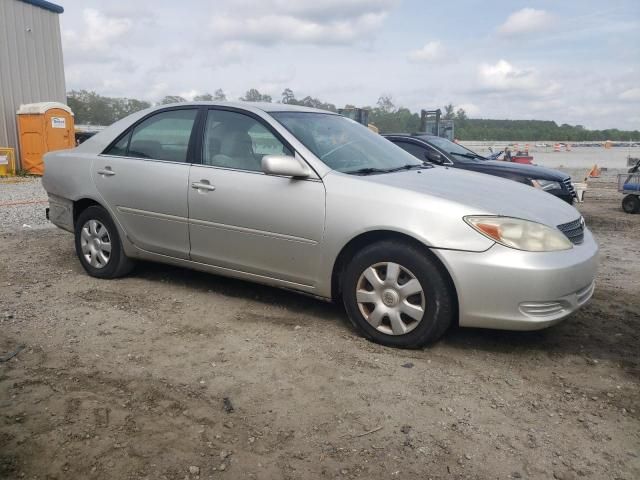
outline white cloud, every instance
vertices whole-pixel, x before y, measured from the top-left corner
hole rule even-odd
[[[511,36],[524,34],[546,30],[552,28],[555,20],[553,15],[543,10],[539,10],[531,8],[524,8],[511,14],[503,24],[498,28],[498,32],[503,35]]]
[[[446,52],[441,42],[439,41],[430,41],[421,48],[410,52],[408,55],[408,59],[413,62],[430,62],[432,63],[444,61],[446,57]]]
[[[149,89],[144,96],[144,98],[152,101],[156,101],[160,99],[169,93],[169,85],[165,82],[158,82],[151,85]]]
[[[473,103],[461,103],[463,104],[456,105],[455,108],[456,112],[459,109],[463,109],[467,115],[467,116],[472,117],[477,117],[481,110],[479,106]]]
[[[350,44],[362,39],[380,27],[386,17],[386,13],[368,13],[353,19],[343,20],[335,20],[325,23],[308,20],[287,15],[267,15],[263,17],[243,18],[228,16],[215,16],[211,24],[213,35],[224,40],[237,41],[260,44],[271,44],[287,42],[314,44]],[[264,27],[269,24],[269,28]]]
[[[501,59],[495,64],[482,64],[479,68],[478,73],[478,77],[481,88],[485,91],[505,94],[512,93],[517,93],[522,95],[541,96],[549,95],[556,92],[559,88],[559,84],[553,81],[546,81],[541,78],[537,71],[530,69],[521,69],[514,66],[506,60]]]
[[[640,101],[640,88],[632,88],[622,92],[619,96],[620,100],[635,101]]]
[[[386,12],[399,5],[399,0],[324,0],[302,1],[280,0],[261,0],[257,2],[253,0],[227,0],[228,10],[234,11],[237,15],[241,14],[245,16],[248,10],[257,16],[263,16],[270,13],[278,15],[287,14],[299,18],[321,22],[339,19],[345,19],[357,17],[367,13]]]
[[[178,93],[179,96],[189,101],[193,101],[194,97],[200,94],[201,92],[195,89],[191,89],[191,90]]]
[[[83,9],[83,27],[81,31],[73,30],[67,30],[63,31],[63,36],[65,51],[100,52],[108,52],[113,46],[114,42],[122,39],[122,37],[132,29],[133,23],[132,19],[127,17],[118,17],[108,16],[98,10],[92,9]]]
[[[243,42],[261,45],[271,45],[279,43],[313,44],[324,45],[346,45],[369,39],[371,35],[381,27],[390,10],[397,4],[397,0],[317,0],[313,2],[294,2],[282,0],[266,0],[247,9],[247,0],[241,0],[230,4],[227,9],[221,9],[213,17],[210,24],[210,29],[213,36],[226,42]]]

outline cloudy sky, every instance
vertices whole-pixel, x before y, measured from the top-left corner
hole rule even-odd
[[[337,104],[373,105],[381,94],[390,94],[396,103],[414,110],[438,107],[450,102],[465,109],[472,117],[555,120],[560,123],[581,124],[591,128],[640,129],[640,0],[489,1],[485,0],[422,1],[410,0],[176,0],[59,0],[65,11],[61,18],[68,89],[89,89],[108,96],[125,96],[156,101],[167,94],[187,97],[221,88],[234,100],[252,87],[279,99],[283,89],[290,87],[299,98],[309,95]]]

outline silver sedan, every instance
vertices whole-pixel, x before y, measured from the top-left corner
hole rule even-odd
[[[398,147],[355,122],[329,112],[279,104],[187,103],[146,109],[121,120],[74,149],[46,154],[43,184],[49,195],[50,221],[75,235],[76,254],[87,273],[98,278],[114,278],[130,273],[136,259],[156,261],[295,290],[344,304],[349,320],[368,338],[389,346],[418,347],[438,339],[451,324],[528,331],[554,324],[588,301],[594,290],[598,248],[578,211],[550,195],[507,180],[476,173],[426,165]]]

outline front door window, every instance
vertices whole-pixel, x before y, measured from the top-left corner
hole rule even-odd
[[[204,165],[214,166],[253,171],[262,171],[261,164],[262,158],[266,155],[293,155],[289,148],[282,143],[273,133],[257,120],[249,116],[237,112],[222,110],[210,110],[207,115],[202,156]]]

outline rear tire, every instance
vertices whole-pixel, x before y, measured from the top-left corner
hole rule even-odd
[[[411,244],[395,241],[383,241],[365,247],[353,257],[342,276],[342,297],[348,317],[355,327],[368,339],[387,346],[402,348],[418,348],[438,340],[452,323],[455,312],[455,301],[448,277],[440,265],[424,251]]]
[[[105,279],[117,278],[127,274],[134,268],[134,262],[125,255],[116,226],[108,213],[102,206],[91,206],[80,213],[75,224],[75,246],[77,255],[83,267],[88,274],[94,277]]]
[[[627,213],[632,214],[640,212],[640,197],[636,195],[626,195],[622,201],[622,206],[623,210]]]

